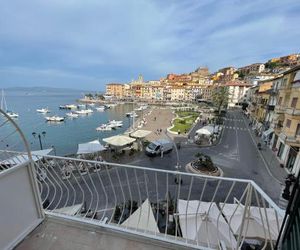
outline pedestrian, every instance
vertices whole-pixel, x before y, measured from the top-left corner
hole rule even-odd
[[[163,158],[163,154],[164,150],[163,146],[161,146],[161,158]]]
[[[160,129],[160,133],[162,133],[162,129]]]

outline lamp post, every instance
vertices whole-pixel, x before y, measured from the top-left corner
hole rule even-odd
[[[42,135],[44,138],[46,134],[46,132],[44,131],[41,133],[32,132],[33,137],[36,138],[37,137],[39,139],[40,149],[43,150],[42,140],[41,142]]]

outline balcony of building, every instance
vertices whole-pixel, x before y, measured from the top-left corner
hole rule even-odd
[[[290,108],[286,108],[286,113],[293,116],[300,116],[300,109],[289,107]]]
[[[0,189],[1,209],[0,219],[1,223],[0,248],[33,249],[187,249],[239,249],[247,246],[274,249],[283,218],[283,212],[262,190],[256,183],[250,180],[201,176],[184,172],[144,168],[137,166],[42,155],[34,155],[32,158],[25,153],[1,151]]]

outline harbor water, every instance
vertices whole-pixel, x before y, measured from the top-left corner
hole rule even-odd
[[[88,115],[79,115],[77,119],[67,118],[66,113],[71,111],[58,109],[60,105],[71,104],[79,104],[75,101],[82,97],[82,93],[74,91],[70,92],[65,91],[55,92],[35,92],[13,91],[5,91],[8,109],[18,113],[20,117],[15,120],[25,134],[26,138],[29,143],[32,150],[40,150],[40,144],[38,136],[33,137],[32,133],[40,134],[43,149],[49,148],[54,146],[57,155],[66,155],[76,153],[77,149],[79,143],[83,143],[97,139],[102,143],[103,138],[123,133],[128,129],[132,122],[130,118],[126,117],[125,113],[132,111],[134,108],[134,104],[121,104],[101,112],[98,111],[93,108],[94,112]],[[102,124],[106,123],[110,120],[123,120],[123,127],[114,130],[97,132],[96,128]],[[24,149],[16,137],[10,135],[9,142],[5,141],[5,145],[0,145],[2,149],[4,147],[15,150],[20,150]],[[45,121],[45,116],[51,116],[56,115],[66,117],[65,122],[55,123],[50,123]],[[36,112],[36,109],[47,108],[51,111],[47,115]],[[45,137],[41,134],[45,131]]]

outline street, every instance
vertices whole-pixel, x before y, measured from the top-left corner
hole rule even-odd
[[[195,154],[201,152],[210,156],[215,164],[221,168],[224,173],[224,177],[228,177],[250,179],[254,181],[277,203],[278,203],[282,187],[280,183],[284,179],[278,180],[272,176],[272,172],[268,169],[269,167],[261,156],[256,144],[253,140],[250,133],[251,133],[247,120],[244,116],[241,111],[229,111],[224,119],[224,130],[221,139],[217,146],[205,147],[200,147],[196,145],[182,145],[179,151],[179,162],[181,166],[181,171],[185,171],[185,165],[192,160],[195,159]],[[128,163],[134,165],[152,168],[175,170],[176,162],[177,162],[175,150],[173,152],[164,156],[163,158],[158,157],[150,158],[142,154],[137,157],[132,161]],[[198,129],[200,125],[195,125],[194,132]]]

